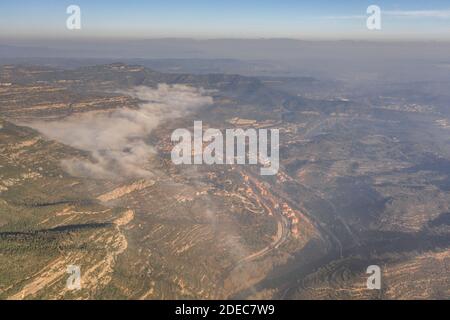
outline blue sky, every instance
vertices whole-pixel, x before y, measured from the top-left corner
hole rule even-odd
[[[60,0],[0,1],[0,38],[50,38],[73,37],[134,38],[186,37],[197,38],[265,38],[346,39],[397,39],[441,39],[450,40],[450,0],[432,0],[417,2],[402,0],[349,0],[345,1],[318,0],[312,1],[290,0],[224,0],[220,1],[210,0],[153,0],[143,1],[136,0],[120,1],[116,0],[100,1],[74,0],[70,1]],[[382,10],[382,30],[376,32],[366,30],[366,8],[372,4],[378,5]],[[66,7],[72,4],[80,5],[82,15],[82,29],[77,31],[66,30]]]

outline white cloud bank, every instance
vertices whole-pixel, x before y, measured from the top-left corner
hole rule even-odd
[[[146,142],[152,130],[156,128],[162,121],[183,116],[200,107],[212,103],[212,99],[205,90],[182,85],[172,85],[160,84],[156,89],[142,86],[135,88],[125,93],[144,101],[137,110],[125,108],[106,113],[92,112],[71,116],[61,121],[49,122],[35,122],[28,125],[36,129],[49,138],[79,149],[89,151],[94,158],[93,162],[74,159],[63,160],[62,165],[71,175],[101,178],[149,178],[153,176],[149,160],[154,152],[153,147]]]

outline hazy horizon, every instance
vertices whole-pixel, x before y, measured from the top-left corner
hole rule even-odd
[[[0,39],[93,39],[143,39],[154,38],[235,39],[284,38],[310,40],[431,40],[450,41],[450,3],[440,0],[433,0],[420,4],[402,0],[392,3],[386,0],[370,1],[358,1],[352,0],[338,3],[327,0],[323,0],[307,3],[292,0],[278,1],[269,0],[241,2],[234,0],[223,3],[199,0],[186,2],[177,0],[167,1],[129,1],[125,4],[113,1],[55,1],[51,0],[39,1],[20,1],[10,3],[0,3]],[[366,21],[369,16],[367,10],[372,4],[381,8],[382,30],[367,30]],[[78,5],[81,10],[81,30],[68,30],[65,25],[69,15],[66,11],[70,5]]]

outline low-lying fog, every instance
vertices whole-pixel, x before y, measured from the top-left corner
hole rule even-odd
[[[156,89],[142,86],[134,88],[126,93],[146,102],[140,104],[139,109],[122,108],[111,112],[90,112],[82,114],[73,115],[61,121],[43,121],[28,123],[27,125],[36,129],[48,138],[79,149],[91,152],[94,162],[77,159],[64,159],[62,165],[71,175],[104,178],[139,177],[145,178],[153,177],[153,170],[149,164],[149,159],[154,153],[153,147],[148,144],[148,138],[151,133],[162,121],[183,116],[197,108],[212,103],[212,99],[205,90],[195,88],[183,85],[172,85],[160,84]]]

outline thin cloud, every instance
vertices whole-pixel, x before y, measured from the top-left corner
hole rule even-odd
[[[450,10],[417,10],[415,11],[382,11],[382,15],[383,14],[396,17],[400,17],[421,18],[443,18],[445,19],[450,18]]]
[[[365,19],[368,17],[364,15],[348,15],[346,16],[328,16],[322,17],[323,19],[330,20],[358,20]]]
[[[381,7],[381,14],[386,16],[400,18],[429,18],[450,19],[450,10],[388,10],[384,11]],[[322,19],[331,20],[358,20],[365,19],[370,15],[345,15],[341,16],[326,16]]]

